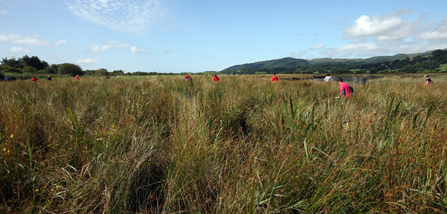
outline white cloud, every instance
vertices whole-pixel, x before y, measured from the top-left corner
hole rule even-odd
[[[87,0],[65,0],[66,4],[71,12],[82,19],[93,23],[97,25],[102,25],[114,30],[121,31],[139,33],[164,16],[166,10],[162,4],[162,0],[101,0],[97,1]]]
[[[87,59],[80,59],[76,61],[76,63],[81,64],[89,64],[94,63],[100,60],[96,59],[89,58]]]
[[[167,50],[161,53],[162,54],[166,54],[173,53],[177,51],[176,49],[171,49]]]
[[[9,51],[13,53],[23,53],[27,54],[31,51],[26,49],[25,49],[21,47],[11,47]]]
[[[60,40],[53,45],[58,46],[60,46],[58,45],[64,44],[68,41],[65,40]]]
[[[413,13],[413,9],[405,9],[380,15],[372,16],[364,15],[360,17],[351,25],[346,27],[344,31],[343,38],[348,40],[349,44],[343,45],[339,47],[333,47],[320,50],[321,57],[343,58],[348,57],[368,57],[382,55],[405,53],[415,53],[447,47],[447,13],[443,19],[438,22],[430,22],[426,20],[427,13],[421,14],[417,20],[407,20],[404,17]]]
[[[378,48],[377,44],[350,44],[342,46],[338,49],[338,50],[342,52],[353,52],[366,51],[370,51],[377,50]]]
[[[447,14],[446,14],[444,19],[437,23],[431,26],[432,27],[419,35],[415,37],[419,38],[417,39],[426,40],[447,40]]]
[[[350,27],[345,30],[345,36],[348,38],[352,37],[371,36],[375,35],[380,34],[394,30],[399,27],[403,23],[403,19],[399,17],[389,17],[381,16],[371,17],[364,15],[355,21],[354,25]]]
[[[131,49],[132,54],[136,54],[144,52],[145,49],[139,49],[135,46],[132,46]]]
[[[309,48],[312,50],[319,50],[324,48],[324,45],[322,44],[317,44],[319,45],[315,45]]]
[[[18,44],[36,46],[43,46],[51,44],[48,42],[50,41],[42,40],[38,40],[37,37],[39,36],[29,36],[23,37],[20,35],[15,34],[11,34],[9,35],[0,35],[0,42],[8,42],[12,44]]]
[[[433,32],[425,32],[421,34],[418,38],[424,40],[446,40],[447,38],[447,32],[431,31]]]
[[[23,37],[22,35],[15,34],[11,34],[9,35],[0,35],[0,42],[7,42],[13,44],[29,45],[34,46],[43,46],[52,45],[57,46],[66,42],[65,40],[61,40],[55,43],[56,44],[51,44],[49,41],[45,40],[39,40],[38,38],[39,36],[38,35],[32,36],[27,36]]]
[[[1,12],[0,10],[0,15],[5,15],[9,13],[10,12],[6,10],[2,10]]]
[[[89,51],[94,52],[101,52],[109,49],[116,48],[122,48],[130,46],[130,44],[118,42],[119,41],[109,40],[106,45],[102,45],[95,43],[90,44],[91,50]]]
[[[301,57],[308,51],[304,50],[301,50],[299,53],[293,52],[292,51],[289,55],[289,57]]]

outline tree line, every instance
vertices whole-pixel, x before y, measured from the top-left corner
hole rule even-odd
[[[70,63],[54,64],[49,65],[46,61],[41,60],[36,56],[30,56],[26,55],[18,58],[2,58],[0,65],[0,77],[4,78],[5,75],[10,74],[18,75],[23,74],[42,74],[51,75],[53,74],[74,76],[78,75],[97,76],[136,76],[159,75],[161,74],[166,75],[173,75],[176,73],[166,73],[148,72],[138,71],[130,73],[131,72],[126,73],[122,70],[118,70],[108,71],[107,69],[103,68],[95,70],[84,70],[78,65]],[[29,75],[25,75],[27,79]]]

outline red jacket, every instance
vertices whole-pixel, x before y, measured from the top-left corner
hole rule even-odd
[[[213,80],[214,82],[218,82],[220,80],[219,77],[215,76],[214,75]]]
[[[340,85],[340,95],[342,95],[342,91],[344,90],[346,98],[349,98],[352,94],[351,90],[350,89],[348,84],[343,82],[341,82]]]
[[[185,78],[188,79],[191,77],[189,75],[185,75]]]
[[[278,81],[278,77],[277,76],[273,76],[271,80],[272,81],[277,82]]]
[[[79,79],[79,76],[75,76],[74,79]]]
[[[39,79],[35,77],[31,79],[33,83],[34,82],[35,82]]]

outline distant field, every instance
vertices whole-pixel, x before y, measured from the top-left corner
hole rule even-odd
[[[312,75],[278,75],[279,82],[270,81],[272,75],[221,75],[217,84],[208,76],[192,75],[193,83],[177,76],[161,76],[106,78],[82,78],[78,81],[68,78],[33,83],[27,79],[0,83],[0,213],[436,213],[447,213],[447,117],[446,74],[430,74],[436,85],[423,87],[423,74],[404,74],[380,75],[363,85],[352,83],[356,93],[349,99],[338,99],[339,84],[311,80],[285,81],[310,78]]]
[[[447,71],[447,64],[441,64],[440,68],[442,72],[443,70],[443,72]]]

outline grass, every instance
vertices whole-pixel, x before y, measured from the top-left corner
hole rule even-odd
[[[440,69],[442,72],[446,72],[447,70],[447,64],[442,64],[440,65]]]
[[[63,79],[33,82],[19,80],[0,84],[0,202],[0,212],[5,213],[204,213],[418,213],[447,212],[446,122],[447,116],[445,89],[447,78],[444,74],[430,75],[436,84],[429,87],[422,87],[424,77],[413,80],[411,76],[389,76],[390,81],[375,79],[365,85],[353,85],[356,89],[354,96],[347,100],[334,99],[338,94],[338,85],[312,81],[288,81],[270,82],[270,75],[248,76],[221,76],[221,81],[215,85],[208,76],[193,76],[193,87],[182,78],[169,76],[102,78]]]

